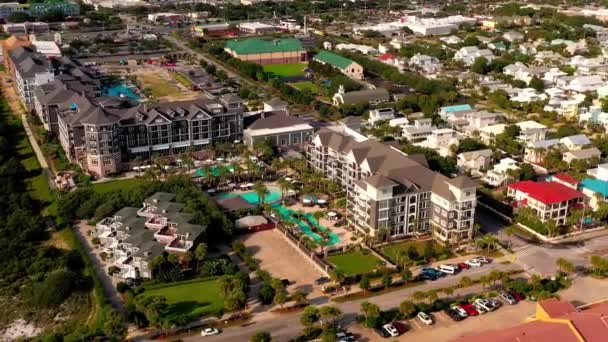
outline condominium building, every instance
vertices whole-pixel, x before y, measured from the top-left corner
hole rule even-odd
[[[309,163],[312,168],[342,185],[347,194],[347,219],[350,225],[360,231],[373,236],[383,229],[388,230],[391,237],[416,236],[431,232],[436,239],[445,242],[459,242],[473,237],[473,220],[476,203],[475,195],[477,183],[466,177],[449,178],[430,170],[423,155],[407,155],[397,149],[374,140],[370,140],[358,133],[347,128],[332,127],[323,129],[314,137],[308,149]]]
[[[150,261],[164,252],[182,254],[192,249],[200,240],[206,230],[205,226],[188,223],[193,219],[193,214],[183,212],[184,204],[174,202],[175,195],[170,193],[158,192],[144,200],[142,208],[126,207],[118,211],[111,217],[106,217],[96,224],[96,228],[92,236],[98,238],[103,250],[108,256],[107,263],[109,268],[113,266],[118,267],[120,271],[115,276],[119,278],[151,278]]]
[[[20,46],[11,50],[9,53],[10,64],[13,69],[15,84],[18,96],[27,109],[32,109],[34,103],[33,98],[35,87],[41,85],[48,83],[54,80],[55,74],[53,66],[45,56],[37,52],[31,47]]]

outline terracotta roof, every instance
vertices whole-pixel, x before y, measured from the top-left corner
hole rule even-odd
[[[468,336],[462,336],[451,341],[453,342],[540,342],[580,342],[566,324],[536,321],[509,328],[500,330],[490,330],[476,335]]]
[[[569,302],[560,301],[554,298],[550,298],[550,299],[539,301],[538,304],[551,318],[555,318],[574,312],[579,311]]]
[[[530,197],[545,204],[549,204],[558,203],[582,197],[585,195],[564,185],[556,182],[544,182],[522,181],[508,185],[508,187],[525,193]]]

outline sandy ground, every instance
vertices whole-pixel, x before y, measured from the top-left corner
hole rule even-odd
[[[4,330],[0,336],[0,341],[14,341],[20,338],[31,338],[38,335],[41,331],[41,329],[37,327],[32,323],[30,323],[21,318],[14,321]]]
[[[252,253],[256,259],[260,261],[261,268],[268,271],[275,277],[283,279],[286,278],[295,283],[288,287],[289,292],[299,289],[309,293],[309,300],[322,295],[320,288],[314,285],[314,280],[320,277],[324,276],[319,269],[314,266],[298,251],[281,236],[279,231],[273,229],[269,230],[245,235],[239,238]]]

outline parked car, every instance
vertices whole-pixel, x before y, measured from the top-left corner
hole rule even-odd
[[[453,310],[460,316],[464,319],[465,318],[467,318],[469,316],[466,310],[459,306],[453,306],[452,309]]]
[[[488,264],[492,262],[493,261],[489,258],[484,256],[479,256],[475,258],[475,259],[484,264]]]
[[[422,280],[427,280],[434,281],[438,279],[437,275],[431,274],[420,273],[418,276],[419,279]]]
[[[445,273],[444,273],[437,269],[436,268],[426,267],[427,268],[423,268],[421,271],[422,274],[429,274],[439,277],[445,276]]]
[[[475,267],[481,267],[482,265],[482,264],[479,260],[475,259],[470,259],[464,262],[470,266]]]
[[[481,315],[486,313],[490,311],[486,309],[486,308],[476,303],[472,303],[472,307]]]
[[[494,307],[494,311],[502,306],[502,302],[494,298],[488,299],[488,300]]]
[[[459,305],[459,307],[465,311],[468,316],[475,316],[479,315],[479,312],[474,308],[473,304],[469,303],[464,303]]]
[[[460,314],[453,309],[451,308],[447,308],[443,311],[453,320],[456,321],[460,321],[464,319]]]
[[[460,262],[462,263],[458,263],[457,265],[460,270],[465,270],[470,268],[471,266],[464,262]]]
[[[352,333],[346,332],[340,332],[336,333],[337,342],[352,342],[356,341],[356,340]]]
[[[457,266],[451,265],[440,265],[439,267],[438,265],[438,270],[446,274],[452,275],[458,272],[459,268],[458,270]]]
[[[426,313],[421,311],[417,314],[417,318],[423,323],[426,325],[431,325],[434,323],[432,318],[431,317],[431,316]]]
[[[325,284],[325,283],[329,282],[330,279],[327,277],[321,277],[317,279],[314,282],[314,284],[319,285]]]
[[[400,335],[408,331],[408,327],[406,323],[400,321],[396,321],[391,323],[393,327],[395,327]]]
[[[377,328],[373,331],[378,335],[383,338],[387,338],[392,336],[383,328]]]
[[[514,292],[513,291],[509,293],[514,297],[514,299],[519,302],[525,299],[525,295],[521,294],[522,293]]]
[[[211,336],[219,334],[221,332],[217,329],[213,328],[206,328],[201,331],[201,336]]]
[[[516,304],[517,302],[514,297],[510,294],[504,291],[499,291],[498,294],[500,298],[509,304],[512,305]]]
[[[496,309],[494,304],[487,299],[479,298],[474,301],[475,305],[482,308],[487,312],[493,311]]]
[[[383,327],[383,328],[391,337],[395,337],[399,336],[399,331],[391,324],[385,324]]]

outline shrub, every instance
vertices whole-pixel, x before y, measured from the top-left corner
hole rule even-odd
[[[116,288],[118,292],[122,294],[123,293],[124,293],[131,289],[130,288],[126,283],[122,282],[118,282],[116,285]]]
[[[418,312],[422,311],[427,312],[431,312],[432,310],[432,306],[426,303],[417,303],[416,306],[416,308]]]
[[[449,304],[443,300],[441,299],[437,299],[439,300],[434,301],[432,305],[432,311],[440,311],[445,309],[449,307]]]

